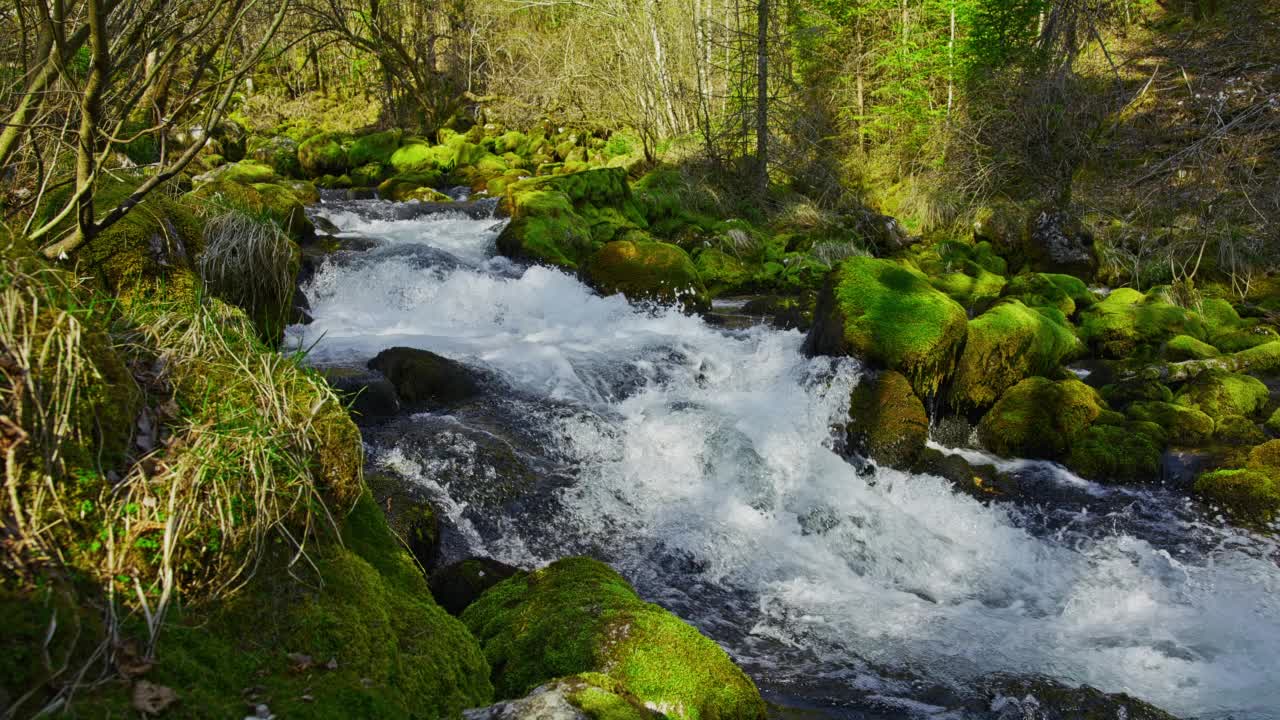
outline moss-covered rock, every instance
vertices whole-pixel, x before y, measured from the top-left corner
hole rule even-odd
[[[587,267],[586,274],[592,286],[604,294],[622,293],[632,300],[646,299],[681,304],[691,309],[706,309],[711,305],[706,290],[692,261],[684,250],[675,245],[647,240],[619,240],[604,245],[594,256]]]
[[[978,427],[979,438],[985,447],[1001,456],[1055,459],[1064,456],[1076,438],[1086,430],[1107,407],[1096,391],[1078,380],[1052,381],[1042,377],[1030,377],[1009,388],[983,417]]]
[[[1280,409],[1277,409],[1269,416],[1264,425],[1267,430],[1276,435],[1280,435]]]
[[[1096,424],[1086,430],[1072,442],[1066,465],[1074,472],[1088,479],[1107,482],[1151,482],[1159,479],[1164,442],[1164,433],[1158,426],[1145,422],[1130,422],[1122,425]]]
[[[438,173],[445,174],[452,172],[457,166],[457,153],[453,148],[443,145],[429,145],[413,141],[402,146],[391,155],[390,162],[398,174]]]
[[[1259,444],[1251,449],[1248,460],[1248,466],[1255,469],[1266,469],[1280,470],[1280,440],[1270,440]]]
[[[1104,386],[1098,390],[1111,407],[1123,410],[1130,404],[1134,402],[1145,401],[1172,402],[1174,396],[1172,390],[1162,383],[1156,381],[1135,378],[1112,383]]]
[[[748,263],[718,248],[705,248],[698,252],[694,257],[696,270],[712,296],[742,291],[751,287],[754,274],[753,269]]]
[[[928,439],[929,421],[923,404],[915,394],[908,379],[900,373],[886,370],[873,380],[865,380],[856,387],[852,395],[848,431],[850,447],[865,453],[880,464],[900,469],[909,469],[923,450]]]
[[[498,239],[499,250],[505,255],[532,260],[572,270],[581,269],[604,243],[622,239],[637,230],[642,230],[648,225],[631,196],[624,170],[608,168],[544,177],[531,178],[508,185],[502,207],[513,217]]]
[[[1026,305],[1032,307],[1042,306],[1056,308],[1068,317],[1074,315],[1077,309],[1092,304],[1093,297],[1086,284],[1075,276],[1049,273],[1027,273],[1014,277],[1004,289],[1003,296],[1019,298]]]
[[[375,503],[366,495],[343,523],[343,544],[328,542],[312,547],[310,557],[318,574],[305,583],[293,579],[287,569],[288,555],[279,556],[260,570],[251,585],[221,606],[191,613],[164,628],[158,652],[160,660],[147,679],[178,690],[183,718],[243,717],[246,699],[261,698],[276,715],[335,720],[354,717],[409,718],[457,716],[463,709],[486,704],[492,698],[489,669],[479,645],[462,624],[434,603],[420,571],[388,530]],[[127,689],[109,685],[102,693],[117,696],[127,707]]]
[[[271,167],[275,173],[283,177],[298,177],[303,173],[298,154],[299,143],[287,137],[281,136],[269,139],[257,146],[249,155],[257,162]]]
[[[339,176],[344,174],[352,167],[343,144],[345,137],[334,133],[322,133],[309,138],[298,146],[298,158],[301,169],[307,176],[316,178],[327,175]]]
[[[409,202],[415,201],[429,203],[452,203],[454,199],[447,195],[434,189],[427,187],[422,187],[406,193],[402,193],[398,199],[402,201]]]
[[[389,178],[378,185],[378,193],[382,198],[397,201],[404,201],[414,192],[424,188],[430,189],[444,181],[440,172],[432,171],[403,175],[399,175]]]
[[[968,328],[967,314],[959,304],[931,286],[926,278],[917,272],[892,261],[861,257],[847,259],[831,272],[819,297],[814,327],[805,341],[806,350],[813,354],[854,355],[901,372],[909,378],[918,395],[929,397],[935,393],[953,370]]]
[[[1248,446],[1257,445],[1266,441],[1266,435],[1258,425],[1248,418],[1238,415],[1226,415],[1216,419],[1213,438],[1215,442],[1225,445],[1236,446]]]
[[[1175,362],[1187,360],[1198,360],[1216,357],[1220,354],[1217,348],[1202,341],[1186,335],[1177,335],[1169,340],[1165,345],[1163,355],[1167,360]]]
[[[1121,359],[1130,357],[1142,346],[1159,344],[1178,335],[1184,335],[1203,340],[1207,334],[1204,322],[1196,313],[1166,302],[1157,295],[1148,296],[1129,288],[1121,288],[1114,291],[1105,299],[1095,304],[1082,314],[1080,332],[1082,338],[1101,356]]]
[[[1214,419],[1197,409],[1167,402],[1153,401],[1140,401],[1131,403],[1126,410],[1126,415],[1132,419],[1154,423],[1164,428],[1171,443],[1184,446],[1195,446],[1203,444],[1211,438],[1214,428]]]
[[[765,717],[765,706],[751,680],[736,667],[720,647],[661,607],[642,601],[624,579],[606,565],[583,557],[557,561],[544,569],[511,578],[490,589],[463,613],[462,620],[481,643],[493,670],[494,687],[499,698],[519,698],[548,680],[584,672],[599,672],[617,682],[621,688],[667,716],[687,720],[757,720]]]
[[[296,241],[304,241],[314,236],[314,226],[297,196],[289,188],[273,183],[246,184],[221,181],[214,181],[201,186],[187,195],[186,200],[189,204],[200,207],[202,212],[209,216],[215,215],[220,211],[236,211],[274,223]]]
[[[1269,399],[1269,391],[1265,384],[1251,376],[1214,370],[1198,374],[1175,395],[1175,404],[1197,409],[1214,418],[1219,418],[1229,415],[1251,416],[1262,409]]]
[[[981,302],[999,297],[1006,284],[1004,277],[980,267],[973,266],[966,272],[951,272],[929,279],[932,285],[965,307],[972,307]]]
[[[370,164],[385,165],[390,164],[392,156],[400,146],[403,133],[397,129],[368,134],[355,138],[351,143],[347,153],[347,157],[349,165],[356,168]]]
[[[1083,345],[1074,334],[1060,312],[1051,308],[1029,308],[1018,300],[1008,300],[1001,303],[968,323],[967,337],[950,390],[950,401],[958,407],[969,408],[988,407],[998,399],[1004,391],[1024,378],[1033,375],[1046,375],[1060,364],[1083,351]]]
[[[242,162],[226,164],[200,176],[195,179],[196,184],[215,180],[248,184],[261,183],[269,183],[278,179],[275,170],[270,166],[259,162],[246,160]]]
[[[1262,523],[1270,522],[1280,508],[1280,475],[1275,471],[1252,469],[1223,469],[1201,475],[1194,484],[1194,491],[1210,501],[1223,505],[1230,512],[1248,521]]]

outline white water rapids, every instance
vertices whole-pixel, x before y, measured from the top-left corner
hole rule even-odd
[[[541,518],[501,517],[502,538],[466,528],[465,503],[451,496],[449,480],[395,447],[371,447],[374,461],[412,477],[437,493],[473,552],[527,566],[588,549],[621,569],[649,599],[663,603],[723,643],[767,691],[779,697],[808,699],[846,717],[948,716],[930,687],[960,693],[987,672],[1037,673],[1143,698],[1183,717],[1280,719],[1280,554],[1270,541],[1205,520],[1176,492],[1113,489],[1066,480],[1051,467],[1033,463],[1059,495],[1051,500],[981,504],[940,479],[852,465],[833,449],[832,425],[841,425],[860,371],[856,362],[804,358],[800,333],[761,328],[731,332],[677,312],[632,306],[620,297],[601,298],[570,275],[492,257],[499,221],[451,214],[396,221],[382,202],[366,201],[318,210],[342,230],[380,243],[355,259],[326,263],[306,287],[316,321],[289,331],[318,364],[358,364],[394,345],[424,348],[492,372],[530,409],[522,422],[537,425],[572,481],[554,489],[555,513]]]

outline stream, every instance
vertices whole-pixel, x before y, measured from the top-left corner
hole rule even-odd
[[[573,554],[590,554],[617,567],[645,598],[667,607],[723,645],[773,702],[835,718],[971,717],[974,684],[991,673],[1037,674],[1143,698],[1183,718],[1280,719],[1280,548],[1272,539],[1233,528],[1177,490],[1096,486],[1046,462],[999,461],[1031,490],[1014,501],[978,502],[938,478],[855,464],[842,456],[838,431],[863,370],[855,359],[804,358],[801,333],[763,326],[731,330],[679,312],[600,296],[568,274],[495,256],[494,241],[504,222],[484,212],[427,213],[377,200],[328,201],[311,211],[337,226],[352,249],[332,254],[304,286],[315,322],[290,328],[289,341],[319,366],[356,366],[393,345],[426,349],[468,364],[485,376],[485,398],[448,412],[418,414],[364,432],[371,466],[423,486],[448,518],[444,562],[479,553],[528,568]],[[968,459],[996,462],[970,448]]]

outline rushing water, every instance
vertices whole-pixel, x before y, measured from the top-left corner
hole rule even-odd
[[[1173,491],[1104,489],[1046,463],[1005,462],[1033,490],[1019,501],[984,504],[954,491],[941,479],[852,464],[841,456],[835,439],[861,371],[855,360],[806,359],[799,351],[803,335],[762,327],[730,332],[674,311],[630,305],[621,297],[600,297],[568,274],[493,257],[500,221],[457,213],[410,218],[386,202],[333,203],[317,210],[347,235],[376,241],[368,251],[335,255],[305,287],[316,321],[289,331],[318,364],[359,364],[388,346],[418,346],[459,360],[490,374],[490,396],[476,408],[410,418],[388,432],[367,434],[372,462],[429,488],[451,519],[452,555],[487,554],[527,567],[573,553],[592,553],[621,569],[646,597],[668,606],[725,645],[771,697],[843,717],[962,716],[955,708],[978,678],[992,672],[1037,673],[1143,698],[1186,717],[1280,719],[1280,552],[1269,540],[1227,528]],[[502,468],[483,459],[492,438],[538,476],[519,496],[486,500],[487,485],[502,486]]]

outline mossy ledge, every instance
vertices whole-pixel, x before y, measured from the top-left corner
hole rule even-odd
[[[617,683],[618,687],[671,718],[686,720],[760,720],[766,709],[754,685],[719,646],[663,608],[640,599],[629,584],[609,566],[587,558],[567,558],[534,572],[517,575],[491,588],[464,612],[461,618],[479,640],[494,671],[494,685],[498,698],[517,698],[556,678],[587,672],[601,673]]]

